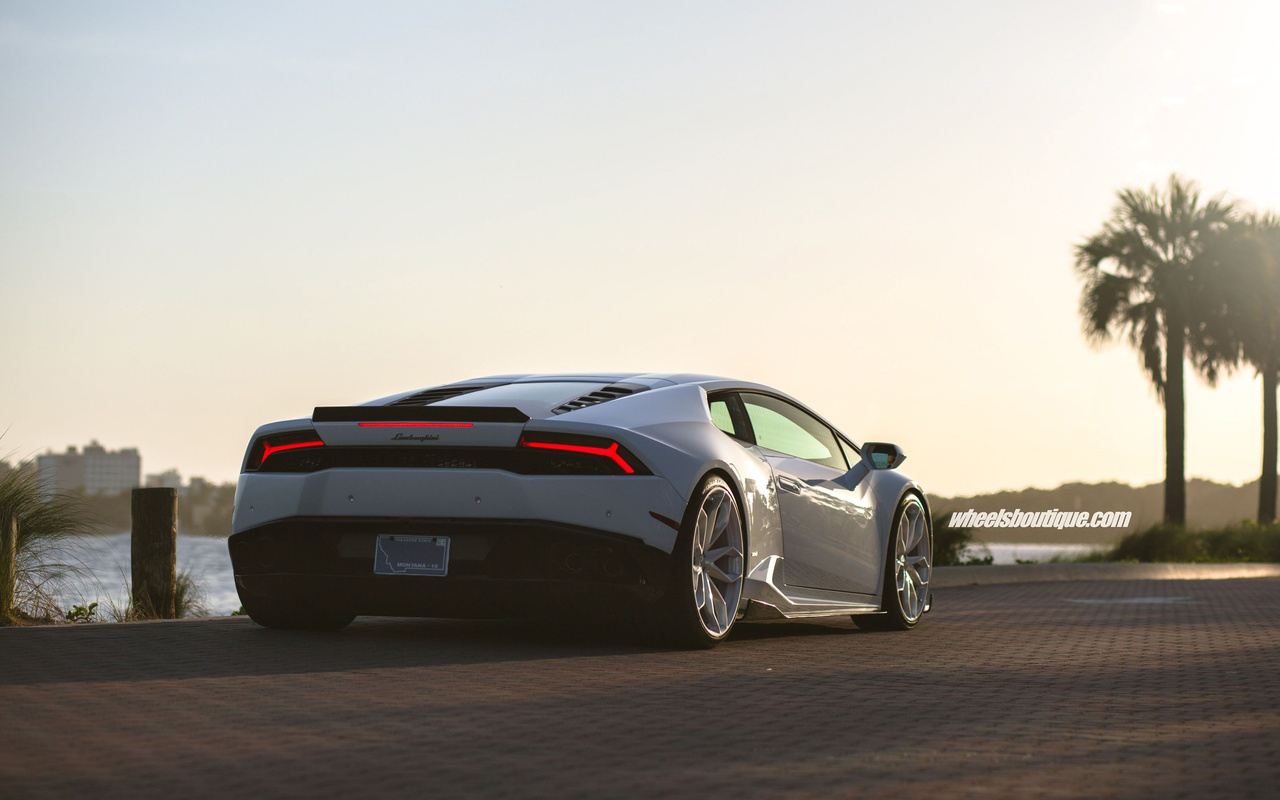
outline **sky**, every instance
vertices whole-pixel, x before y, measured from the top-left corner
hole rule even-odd
[[[272,3],[0,2],[0,449],[12,458],[99,440],[110,448],[139,447],[145,469],[231,481],[257,424],[489,373],[598,370],[715,373],[773,385],[805,401],[856,440],[896,441],[909,456],[903,469],[936,494],[953,495],[1082,481],[1163,479],[1163,412],[1132,351],[1120,343],[1098,349],[1081,337],[1072,248],[1102,226],[1120,188],[1160,182],[1173,171],[1262,208],[1280,209],[1280,61],[1274,50],[1280,5],[1272,2],[1034,2]],[[1188,398],[1188,474],[1231,482],[1255,480],[1261,463],[1261,382],[1247,370],[1211,388],[1192,381]]]

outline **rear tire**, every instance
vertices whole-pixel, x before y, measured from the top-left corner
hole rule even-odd
[[[335,631],[344,628],[354,620],[356,615],[349,614],[318,613],[314,611],[300,611],[296,607],[268,602],[260,602],[244,603],[246,613],[257,624],[267,628],[285,630],[322,631]]]
[[[742,594],[744,565],[745,540],[742,516],[736,497],[727,482],[719,476],[711,475],[704,479],[687,507],[673,554],[673,574],[658,619],[663,641],[673,646],[691,649],[710,648],[727,637],[733,628]]]
[[[908,494],[900,503],[895,516],[887,549],[881,614],[852,615],[852,619],[859,628],[873,631],[908,630],[916,626],[931,604],[932,599],[929,585],[932,568],[932,528],[922,502],[917,495]]]

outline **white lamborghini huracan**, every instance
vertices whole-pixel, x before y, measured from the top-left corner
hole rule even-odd
[[[726,637],[737,621],[851,615],[861,628],[909,629],[930,609],[932,531],[925,492],[897,469],[905,457],[895,444],[853,442],[796,400],[762,385],[698,374],[499,375],[395,395],[357,406],[316,408],[310,418],[267,424],[255,431],[242,465],[229,544],[240,597],[249,616],[267,627],[337,629],[359,615],[478,617],[573,615],[620,610],[657,623],[671,640],[686,646],[709,646]]]

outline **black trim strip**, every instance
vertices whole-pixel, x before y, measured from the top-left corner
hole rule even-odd
[[[355,406],[351,407],[315,407],[312,417],[312,422],[406,421],[477,422],[512,423],[527,423],[530,418],[516,408],[508,407],[420,406]]]
[[[430,529],[435,528],[454,527],[479,532],[500,532],[504,529],[535,527],[593,536],[622,543],[629,543],[657,550],[651,545],[647,545],[640,535],[622,533],[568,523],[531,518],[390,516],[338,516],[299,515],[280,518],[251,526],[231,535],[231,539],[247,533],[263,532],[275,527],[296,524],[307,530],[331,526],[351,526],[352,532],[373,531],[379,533],[418,533],[412,528],[419,526]],[[445,530],[432,530],[426,535],[449,535]],[[381,530],[381,526],[388,526],[388,530]]]
[[[627,475],[613,459],[594,454],[528,447],[458,447],[401,445],[397,446],[370,446],[331,446],[291,449],[275,453],[265,461],[250,462],[260,473],[310,473],[328,469],[479,469],[500,470],[522,475],[562,475],[645,476],[653,474],[641,461],[620,445],[617,454],[635,470]],[[256,471],[251,465],[246,471]]]
[[[677,522],[669,518],[654,511],[649,511],[650,515],[655,519],[673,529],[679,532],[680,528],[680,524]]]

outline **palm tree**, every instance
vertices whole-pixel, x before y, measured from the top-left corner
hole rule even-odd
[[[1207,320],[1207,353],[1216,354],[1220,363],[1228,368],[1240,363],[1251,364],[1262,378],[1263,394],[1263,447],[1257,520],[1263,524],[1275,522],[1277,510],[1277,386],[1280,369],[1280,215],[1270,214],[1245,216],[1223,236],[1215,236],[1205,248],[1204,257],[1214,262],[1214,268],[1222,277],[1215,313]]]
[[[1277,449],[1278,441],[1277,406],[1277,387],[1280,377],[1280,217],[1271,212],[1255,221],[1255,228],[1262,243],[1265,257],[1260,271],[1258,292],[1254,295],[1258,311],[1254,338],[1245,344],[1244,355],[1259,371],[1262,377],[1263,395],[1263,447],[1258,518],[1259,523],[1275,522],[1277,514]]]
[[[1203,203],[1197,185],[1171,174],[1164,190],[1154,184],[1149,190],[1127,189],[1120,191],[1110,219],[1105,222],[1102,230],[1075,249],[1075,269],[1082,278],[1081,313],[1087,338],[1098,343],[1123,334],[1138,351],[1144,368],[1166,409],[1166,460],[1164,521],[1180,525],[1186,521],[1184,358],[1193,355],[1211,381],[1219,363],[1204,341],[1208,299],[1205,292],[1215,286],[1212,266],[1201,257],[1205,241],[1234,220],[1234,204],[1217,195]]]

